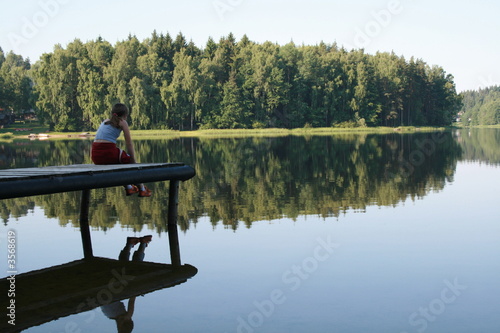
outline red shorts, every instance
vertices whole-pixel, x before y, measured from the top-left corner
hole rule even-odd
[[[131,157],[124,151],[119,148],[113,143],[93,142],[91,152],[91,158],[94,164],[98,165],[115,164],[131,164]]]

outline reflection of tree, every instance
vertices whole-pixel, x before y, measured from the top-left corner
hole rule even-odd
[[[197,174],[194,178],[180,185],[179,225],[184,231],[201,216],[208,216],[214,225],[220,222],[230,228],[236,229],[240,221],[250,228],[252,222],[287,217],[294,218],[304,214],[315,214],[323,217],[337,216],[349,209],[363,210],[370,205],[393,205],[408,198],[422,197],[431,190],[440,190],[453,175],[456,164],[461,155],[461,149],[449,132],[444,132],[432,152],[427,151],[423,160],[416,161],[412,160],[419,148],[419,143],[431,140],[431,135],[422,133],[410,135],[395,134],[385,135],[350,134],[306,137],[292,136],[273,138],[266,137],[211,139],[184,138],[180,139],[136,141],[136,149],[141,155],[139,160],[149,162],[182,161],[195,167]],[[93,227],[101,229],[113,228],[116,224],[139,231],[144,228],[160,231],[166,230],[168,183],[151,184],[155,196],[151,198],[125,197],[121,187],[92,191],[91,223]],[[61,224],[78,225],[79,193],[75,192],[3,201],[0,211],[4,220],[17,209],[17,215],[21,206],[31,209],[34,204],[43,207],[47,216],[59,218]],[[38,165],[81,163],[87,161],[89,141],[62,141],[48,144],[51,149],[44,147],[39,156]],[[414,168],[410,173],[405,165],[414,163]]]
[[[30,197],[25,198],[20,198],[13,200],[0,200],[0,217],[6,226],[10,218],[18,218],[24,216],[33,211],[35,207],[35,203],[34,198]]]
[[[465,129],[457,131],[458,140],[463,150],[464,154],[463,158],[468,161],[479,161],[491,164],[500,165],[500,151],[499,147],[500,143],[500,130],[492,128],[485,128],[481,129],[475,128]]]
[[[90,163],[90,146],[88,140],[79,140],[69,141],[65,140],[35,141],[17,140],[12,143],[0,143],[0,168],[4,169],[9,168],[35,167],[53,165],[62,165],[84,163]]]

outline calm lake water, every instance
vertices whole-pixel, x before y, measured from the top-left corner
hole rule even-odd
[[[136,332],[500,332],[500,209],[498,192],[500,188],[500,130],[481,129],[436,133],[369,135],[304,136],[157,140],[138,140],[135,145],[142,162],[182,161],[196,168],[196,177],[181,184],[179,212],[179,239],[182,261],[198,268],[197,275],[180,285],[146,294],[136,299],[133,320]],[[80,259],[83,255],[78,224],[79,193],[67,193],[0,201],[2,254],[8,229],[16,231],[19,274]],[[150,185],[155,194],[152,198],[124,197],[121,187],[92,191],[91,225],[94,255],[116,259],[128,236],[154,235],[146,253],[146,261],[170,263],[165,218],[168,183]],[[20,141],[0,144],[0,168],[8,168],[89,163],[90,141]],[[29,329],[25,332],[117,332],[116,322],[97,309],[63,318]],[[0,263],[1,276],[6,276],[7,264],[4,259]]]

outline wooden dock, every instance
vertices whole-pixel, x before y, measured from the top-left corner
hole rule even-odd
[[[0,199],[12,198],[55,193],[111,187],[130,184],[163,181],[184,181],[194,177],[195,173],[193,168],[182,163],[142,163],[138,164],[99,165],[87,164],[11,169],[0,170]]]
[[[195,176],[195,169],[182,163],[151,163],[145,164],[110,165],[92,165],[88,164],[0,170],[0,199],[6,199],[73,191],[81,191],[81,209],[79,221],[84,259],[13,276],[15,280],[16,326],[8,325],[6,315],[0,323],[0,332],[15,332],[62,317],[92,309],[100,306],[182,283],[196,274],[197,270],[193,266],[181,263],[178,239],[177,220],[179,183]],[[94,257],[93,253],[89,223],[89,211],[90,191],[93,189],[170,180],[167,223],[171,264],[131,261],[133,262]],[[12,281],[7,277],[0,280],[0,287],[5,296]],[[0,305],[5,311],[11,300],[6,297],[1,297]],[[154,195],[146,200],[155,200]]]

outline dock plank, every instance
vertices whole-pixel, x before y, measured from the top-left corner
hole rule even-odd
[[[180,163],[140,163],[136,164],[99,165],[87,164],[80,164],[60,166],[49,166],[45,167],[10,169],[0,170],[0,199],[12,198],[90,189],[111,187],[123,185],[172,180],[184,181],[194,177],[195,173],[193,167]]]
[[[19,179],[39,177],[50,177],[84,173],[107,172],[123,170],[139,170],[147,168],[158,168],[160,167],[165,168],[185,165],[182,163],[140,163],[136,164],[125,164],[105,165],[81,164],[58,166],[35,167],[31,168],[5,169],[0,171],[0,182],[14,178]]]

